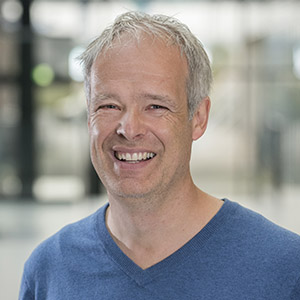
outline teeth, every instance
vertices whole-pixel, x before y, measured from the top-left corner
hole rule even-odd
[[[151,159],[152,158],[155,156],[155,153],[149,152],[128,153],[123,153],[115,152],[115,155],[118,160],[126,161],[130,162],[134,162]]]

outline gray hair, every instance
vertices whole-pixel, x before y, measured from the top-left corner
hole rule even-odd
[[[114,23],[105,29],[100,36],[90,43],[86,50],[79,58],[83,67],[86,95],[89,103],[91,95],[90,87],[91,73],[92,65],[99,54],[106,51],[112,46],[114,41],[119,38],[124,33],[129,34],[137,40],[144,33],[160,38],[171,44],[177,45],[186,58],[188,63],[189,73],[187,80],[187,94],[189,114],[190,120],[201,100],[209,95],[212,79],[212,74],[208,57],[200,41],[194,36],[186,25],[174,18],[162,15],[155,15],[151,16],[147,14],[139,12],[127,12],[117,17]]]

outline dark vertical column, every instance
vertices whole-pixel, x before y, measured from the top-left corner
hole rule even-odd
[[[92,164],[90,162],[89,169],[89,180],[88,191],[88,195],[91,196],[100,195],[98,194],[104,191],[104,188],[94,168]]]
[[[270,143],[268,151],[270,155],[270,159],[271,179],[273,188],[276,192],[277,193],[281,190],[283,183],[283,175],[282,152],[282,127],[281,120],[279,120],[275,117],[274,116],[272,122],[273,120],[274,125],[270,130]]]
[[[35,134],[34,125],[34,110],[33,89],[33,85],[31,77],[31,73],[33,65],[32,54],[32,48],[33,36],[30,19],[30,7],[32,0],[21,0],[23,8],[22,22],[22,27],[20,31],[20,62],[21,68],[19,81],[20,91],[20,102],[21,112],[19,148],[20,166],[20,176],[22,183],[22,190],[21,197],[25,199],[33,199],[33,183],[35,176],[35,151],[34,147],[35,141],[34,132]]]

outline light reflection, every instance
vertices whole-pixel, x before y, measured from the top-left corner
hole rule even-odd
[[[3,17],[6,21],[14,23],[15,22],[19,21],[23,12],[22,6],[21,5],[19,1],[13,0],[9,0],[11,1],[6,1],[2,3],[1,9],[1,13]]]
[[[295,47],[293,51],[293,68],[294,74],[299,80],[300,78],[300,45],[299,45]]]
[[[33,69],[32,76],[34,82],[38,85],[42,87],[44,87],[49,86],[52,82],[54,78],[54,72],[52,68],[49,64],[44,63],[40,63],[42,64],[39,64]]]
[[[78,46],[76,47],[74,47],[70,52],[68,60],[69,64],[68,63],[69,75],[74,81],[81,82],[83,81],[83,76],[80,64],[77,58],[85,49],[84,47]]]

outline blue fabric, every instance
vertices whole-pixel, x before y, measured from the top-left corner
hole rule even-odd
[[[37,247],[25,265],[19,299],[49,299],[53,300],[80,299],[173,299],[223,299],[272,299],[300,299],[300,237],[275,225],[262,216],[226,199],[224,205],[211,221],[192,239],[180,249],[161,262],[145,270],[138,267],[119,249],[110,236],[105,225],[105,215],[106,205],[90,216],[76,223],[67,226]]]

